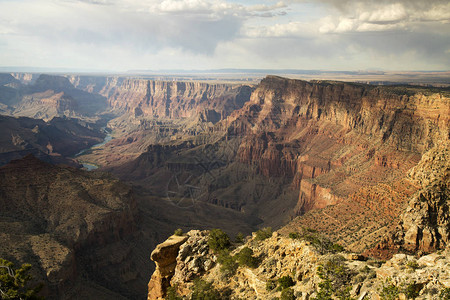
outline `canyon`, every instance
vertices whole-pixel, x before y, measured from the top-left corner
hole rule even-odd
[[[246,234],[263,227],[274,227],[282,237],[303,230],[315,230],[352,252],[385,259],[403,251],[410,253],[429,253],[449,246],[449,191],[450,90],[443,88],[393,85],[379,86],[357,83],[316,80],[306,81],[268,76],[258,84],[193,81],[164,81],[135,77],[70,75],[0,74],[0,158],[1,168],[2,234],[8,242],[0,248],[0,256],[16,262],[28,261],[39,267],[35,276],[46,283],[48,297],[71,299],[87,285],[83,293],[100,298],[120,298],[142,299],[146,297],[147,283],[154,268],[149,259],[150,252],[177,228],[185,230],[221,228],[233,236],[240,232]],[[102,146],[87,150],[74,159],[75,154],[102,141],[107,131],[113,139]],[[79,162],[87,162],[100,167],[92,172],[81,171]],[[21,247],[14,246],[17,240],[21,241]],[[290,244],[281,238],[285,247]]]

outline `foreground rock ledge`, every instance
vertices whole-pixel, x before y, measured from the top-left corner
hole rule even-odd
[[[167,289],[170,285],[170,280],[175,271],[177,255],[180,247],[188,238],[187,236],[177,236],[173,235],[164,242],[158,245],[155,250],[151,254],[151,260],[156,263],[156,269],[152,276],[148,285],[148,300],[164,299]]]

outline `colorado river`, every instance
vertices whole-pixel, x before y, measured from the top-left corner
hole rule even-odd
[[[96,144],[88,148],[82,150],[74,156],[75,158],[80,156],[91,150],[94,150],[101,147],[113,139],[111,133],[107,133],[107,134],[104,139],[103,142]],[[92,163],[80,161],[80,165],[81,163],[83,165],[83,169],[87,169],[85,170],[90,171],[97,169],[99,167],[98,166]]]

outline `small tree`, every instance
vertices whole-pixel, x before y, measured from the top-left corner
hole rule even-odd
[[[208,243],[209,247],[215,252],[217,252],[221,250],[228,249],[231,245],[230,239],[226,233],[219,229],[212,229],[209,236]]]
[[[229,250],[225,249],[221,250],[218,256],[218,263],[221,264],[220,270],[221,270],[226,277],[234,275],[238,267],[238,263],[236,261],[235,257],[231,256]]]
[[[207,282],[201,279],[194,279],[194,284],[192,288],[191,300],[213,300],[220,299],[220,293],[212,286],[212,282]]]
[[[280,298],[280,300],[295,300],[296,298],[294,294],[294,290],[291,288],[287,288],[283,290],[282,290]]]
[[[18,269],[14,269],[13,263],[6,260],[0,258],[0,293],[1,299],[45,299],[36,295],[42,288],[42,284],[35,287],[29,287],[28,284],[32,277],[28,273],[31,268],[31,264],[24,264]]]
[[[179,228],[175,230],[174,233],[175,236],[182,236],[183,234],[183,230],[180,228]]]
[[[257,258],[253,256],[253,250],[248,247],[244,247],[236,256],[237,256],[237,260],[239,265],[242,266],[246,266],[251,268],[255,268],[258,266],[258,262],[259,263]]]
[[[278,279],[279,289],[283,290],[292,286],[296,284],[295,283],[291,277],[287,275],[288,276],[284,276]]]
[[[256,232],[256,236],[255,239],[259,241],[262,241],[268,238],[272,237],[273,232],[271,227],[267,227],[262,229],[261,229]]]
[[[244,241],[244,236],[240,231],[235,237],[235,242],[238,243],[243,243]]]

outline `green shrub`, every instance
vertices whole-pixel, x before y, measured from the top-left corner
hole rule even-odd
[[[31,268],[31,264],[23,264],[19,269],[15,269],[13,263],[6,260],[0,258],[0,291],[1,299],[43,299],[45,298],[37,296],[37,295],[42,288],[42,284],[34,287],[29,287],[28,284],[32,277],[28,273]]]
[[[277,287],[277,283],[273,280],[268,280],[266,283],[266,289],[267,291],[271,291]]]
[[[262,241],[266,239],[271,237],[273,233],[272,229],[271,227],[268,227],[261,229],[256,232],[256,236],[255,239],[259,241]]]
[[[174,233],[175,236],[182,236],[184,234],[182,229],[180,228],[179,228],[175,230]]]
[[[212,286],[212,282],[207,282],[201,279],[194,279],[194,284],[191,289],[192,290],[191,299],[192,300],[214,300],[221,299],[220,297],[220,293]]]
[[[421,284],[411,283],[407,285],[404,291],[408,299],[414,299],[418,297],[421,289],[422,289],[423,285]]]
[[[336,243],[334,245],[333,243],[329,249],[332,253],[336,253],[344,251],[344,247]]]
[[[255,268],[258,267],[259,262],[258,258],[254,257],[253,254],[253,250],[248,247],[245,247],[236,255],[239,266],[246,266],[251,268]]]
[[[217,252],[221,250],[228,249],[231,245],[230,239],[226,233],[219,229],[212,229],[209,236],[208,243],[209,247],[215,252]]]
[[[301,235],[297,232],[292,232],[290,233],[289,234],[289,238],[294,239],[300,239]]]
[[[171,286],[167,289],[166,298],[164,299],[171,300],[182,300],[183,298],[177,294],[176,289],[176,288]]]
[[[440,295],[440,299],[446,300],[450,300],[450,288],[446,288],[442,289],[439,295]]]
[[[419,268],[419,265],[417,261],[413,260],[412,260],[407,263],[407,267],[415,271],[415,270]]]
[[[394,300],[399,296],[400,292],[399,288],[391,282],[391,281],[388,277],[388,280],[384,283],[383,284],[381,291],[380,296],[382,300]]]
[[[235,237],[235,242],[240,244],[244,242],[244,236],[240,231]]]
[[[319,284],[319,289],[317,293],[317,297],[313,299],[317,300],[332,299],[333,294],[337,299],[350,299],[350,294],[351,284],[352,278],[354,274],[348,269],[344,262],[343,257],[339,255],[335,255],[323,264],[319,265],[318,270],[318,275],[322,280]]]
[[[277,280],[278,284],[278,288],[281,290],[283,290],[292,286],[296,284],[295,283],[291,277],[287,275],[282,277]]]
[[[280,300],[295,300],[296,298],[294,294],[294,290],[291,288],[285,288],[287,289],[283,289],[281,293]]]
[[[221,265],[220,269],[223,274],[228,277],[234,275],[238,267],[238,263],[236,261],[235,257],[231,256],[229,250],[225,249],[220,252],[218,256],[218,263],[221,264]]]

